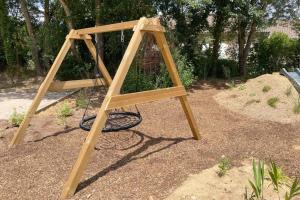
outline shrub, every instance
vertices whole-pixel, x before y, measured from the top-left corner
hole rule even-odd
[[[276,108],[276,104],[278,103],[279,99],[278,97],[273,97],[269,99],[268,99],[267,103],[270,107],[275,108]]]
[[[231,167],[231,165],[230,160],[223,155],[219,161],[218,167],[218,171],[217,173],[219,177],[220,177],[224,176]]]
[[[24,118],[25,114],[24,116],[24,113],[18,113],[14,107],[14,109],[12,113],[9,118],[9,123],[10,121],[11,125],[19,127],[22,122]]]
[[[66,118],[72,115],[73,111],[72,109],[66,101],[64,101],[62,105],[58,107],[57,114],[57,116],[60,121],[65,127],[66,129],[67,127]]]

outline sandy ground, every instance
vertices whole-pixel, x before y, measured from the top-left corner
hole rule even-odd
[[[29,85],[25,85],[21,87],[10,88],[4,89],[0,89],[0,119],[8,119],[15,108],[17,112],[26,112],[36,94],[39,85],[35,84],[35,85],[30,84],[30,87]],[[42,108],[52,103],[70,93],[72,91],[66,91],[62,92],[48,92],[40,104],[38,109]]]
[[[288,79],[282,76],[277,73],[273,74],[266,74],[253,79],[248,80],[247,82],[242,84],[238,84],[235,88],[228,89],[224,91],[219,93],[215,96],[215,100],[221,105],[235,112],[254,118],[262,120],[267,120],[284,123],[300,122],[300,114],[294,114],[293,109],[295,104],[298,100],[299,96],[296,90],[292,86]],[[276,108],[270,107],[267,103],[268,99],[273,97],[278,97],[280,101],[276,104]],[[272,88],[267,92],[262,92],[264,86],[269,86]],[[288,97],[285,93],[291,87],[291,93]]]
[[[220,105],[214,100],[214,96],[223,91],[225,87],[223,83],[213,84],[209,82],[201,82],[190,90],[188,98],[201,132],[202,139],[198,141],[192,139],[192,135],[186,119],[177,99],[169,99],[140,105],[139,109],[143,117],[143,121],[140,125],[129,131],[105,134],[100,135],[89,163],[82,177],[78,188],[75,194],[71,199],[76,200],[82,199],[97,200],[146,200],[150,199],[157,200],[165,199],[180,187],[190,174],[197,174],[216,165],[223,154],[232,161],[234,167],[240,167],[243,160],[253,157],[258,159],[267,160],[272,159],[291,177],[300,177],[300,152],[299,148],[300,142],[300,123],[294,123],[286,124],[252,118],[231,111]],[[78,124],[84,110],[75,110],[73,116],[68,118],[69,129],[65,130],[62,125],[58,124],[55,115],[41,113],[33,118],[23,143],[12,149],[8,149],[8,144],[17,128],[11,128],[3,130],[0,139],[0,199],[11,200],[26,199],[58,199],[60,192],[77,157],[82,144],[86,136],[86,132],[78,128]],[[0,130],[8,126],[6,121],[0,121]],[[246,185],[240,184],[240,188],[244,189]]]
[[[250,195],[252,190],[248,181],[249,180],[253,181],[252,162],[249,160],[242,162],[242,166],[236,167],[231,168],[224,176],[220,177],[217,174],[218,168],[218,164],[213,167],[202,171],[198,174],[190,175],[187,180],[170,195],[166,200],[243,200],[246,189],[248,193],[248,198]],[[272,191],[271,181],[265,179],[264,188],[264,198],[268,200],[273,200],[278,199],[277,193]],[[284,195],[288,188],[284,187],[280,189],[280,195],[281,199],[284,199]],[[297,200],[297,198],[293,199]]]

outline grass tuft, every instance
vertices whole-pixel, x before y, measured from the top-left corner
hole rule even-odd
[[[270,91],[271,89],[272,88],[268,85],[265,85],[262,90],[265,94],[266,93]]]
[[[285,91],[285,95],[289,97],[290,95],[291,97],[292,91],[292,86],[288,87]]]
[[[16,126],[19,127],[23,120],[25,115],[23,114],[25,113],[18,113],[14,107],[14,109],[12,113],[9,118],[9,121],[12,126]]]
[[[273,97],[269,99],[268,99],[267,103],[270,107],[275,108],[276,108],[276,104],[279,102],[279,98],[277,97]]]
[[[295,104],[293,110],[295,114],[300,114],[300,97],[297,102]]]

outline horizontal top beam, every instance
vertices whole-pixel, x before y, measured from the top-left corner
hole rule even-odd
[[[118,23],[106,25],[98,26],[89,28],[77,29],[76,32],[81,35],[82,34],[94,34],[99,33],[110,32],[124,30],[129,29],[133,29],[136,24],[137,26],[137,24],[139,20],[133,20],[135,21],[130,21]]]

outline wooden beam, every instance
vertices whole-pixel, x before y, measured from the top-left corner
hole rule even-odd
[[[147,21],[147,18],[141,18],[138,23],[138,28],[134,33],[119,67],[119,68],[115,76],[104,100],[97,114],[97,116],[87,137],[80,151],[78,158],[75,163],[69,176],[67,181],[64,185],[62,193],[60,198],[64,199],[73,195],[77,187],[81,177],[88,163],[90,157],[93,150],[98,137],[97,137],[99,133],[103,128],[107,119],[107,115],[105,110],[107,107],[112,94],[118,94],[129,68],[129,67],[141,41],[142,40],[143,32],[140,31],[140,27]]]
[[[105,81],[103,78],[102,80],[98,79],[87,79],[83,80],[79,80],[63,81],[56,81],[52,82],[50,86],[49,87],[48,91],[58,91],[72,89],[84,88],[96,86],[100,86],[105,85]]]
[[[110,32],[124,30],[129,29],[133,29],[136,24],[137,26],[137,24],[139,20],[133,20],[135,21],[130,21],[118,23],[107,25],[98,26],[89,28],[79,29],[76,30],[78,34],[92,34],[99,33]]]
[[[70,39],[66,39],[64,43],[49,71],[46,77],[38,90],[38,91],[21,124],[14,136],[9,146],[13,146],[17,144],[23,139],[25,131],[29,124],[33,115],[34,115],[42,99],[46,93],[58,70],[64,58],[68,51],[71,46],[72,42]]]
[[[112,82],[112,79],[109,73],[102,60],[100,56],[98,56],[98,68],[102,74],[105,81],[108,86],[110,86]],[[92,41],[88,39],[84,39],[84,41],[88,48],[94,60],[96,61],[96,49]]]
[[[186,96],[187,94],[184,87],[182,86],[178,86],[176,87],[166,88],[148,91],[133,93],[126,94],[120,95],[116,95],[111,97],[110,102],[107,107],[106,110],[110,110],[115,108],[119,108],[125,106],[134,105],[147,102],[156,101],[162,99],[175,97]]]
[[[141,31],[145,31],[156,32],[166,32],[165,28],[163,26],[155,25],[144,25],[141,29]]]
[[[89,35],[80,35],[75,31],[71,33],[66,36],[66,39],[78,39],[76,40],[90,39],[91,41],[92,37]]]

